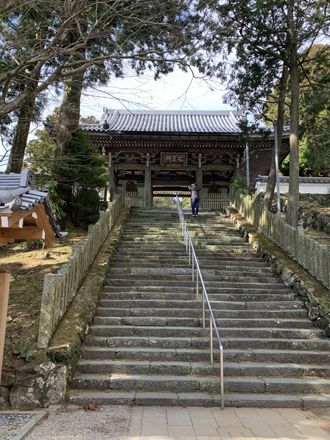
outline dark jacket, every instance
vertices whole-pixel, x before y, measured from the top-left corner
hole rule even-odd
[[[200,187],[191,185],[191,186],[187,187],[189,188],[187,189],[191,191],[191,196],[192,200],[194,198],[199,198],[199,192],[201,189]]]

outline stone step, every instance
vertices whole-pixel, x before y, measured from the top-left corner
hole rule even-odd
[[[222,245],[249,246],[246,242],[242,241],[242,237],[234,235],[218,236],[216,238],[213,236],[203,236],[203,237],[195,235],[193,242],[195,248],[201,245]],[[148,234],[137,236],[132,235],[130,236],[125,234],[121,240],[121,246],[128,245],[141,244],[145,245],[146,243],[150,246],[154,246],[168,244],[168,241],[165,234]],[[168,239],[170,236],[170,243],[178,243],[183,244],[184,242],[182,235],[179,233],[175,234],[168,234]]]
[[[185,376],[190,375],[194,375],[202,377],[208,376],[219,377],[219,364],[216,362],[211,365],[209,361],[203,362],[186,362],[164,361],[141,361],[133,360],[129,361],[107,360],[87,360],[83,359],[78,362],[77,368],[80,374],[125,374],[129,375],[142,374],[158,375],[160,374]],[[224,362],[224,377],[273,377],[302,378],[309,377],[330,378],[330,366],[326,364],[322,365],[316,364],[279,363],[235,362]]]
[[[127,238],[131,237],[152,236],[167,236],[171,237],[175,236],[179,236],[183,237],[181,227],[168,227],[164,228],[156,227],[141,227],[125,227],[125,237]],[[221,227],[214,226],[207,229],[203,228],[203,231],[199,228],[194,230],[189,230],[190,236],[193,237],[213,237],[215,238],[224,236],[229,237],[240,237],[242,240],[240,233],[236,229],[232,229]]]
[[[83,374],[74,378],[71,385],[76,389],[118,390],[119,391],[158,391],[181,392],[187,392],[200,390],[204,392],[219,393],[220,389],[220,379],[216,378],[192,376],[154,375],[144,375],[128,376],[124,374],[98,375],[93,375]],[[330,394],[330,380],[317,378],[265,378],[261,377],[257,378],[236,378],[226,377],[224,380],[224,388],[225,392],[255,393],[308,394],[312,393],[319,394]]]
[[[201,306],[198,302],[199,307],[191,308],[170,308],[172,307],[164,308],[129,308],[99,307],[97,310],[96,317],[118,317],[141,316],[169,316],[192,317],[201,316]],[[279,310],[221,310],[212,308],[213,314],[215,318],[246,319],[263,319],[267,318],[274,319],[306,318],[307,314],[307,309]],[[209,315],[208,308],[205,316]],[[99,322],[94,319],[94,323]]]
[[[111,266],[111,268],[131,268],[133,269],[137,267],[142,268],[152,267],[153,268],[187,268],[188,257],[183,259],[173,261],[173,259],[161,260],[163,259],[153,260],[155,259],[141,260],[134,258],[135,259],[121,259],[117,258],[115,262]],[[254,267],[255,266],[241,265],[224,265],[219,261],[208,260],[210,261],[199,261],[199,266],[204,274],[204,270],[219,270],[220,267],[222,271],[234,273],[232,272],[251,273],[251,274],[258,273],[271,274],[271,271],[266,267],[262,265]],[[191,268],[189,268],[189,269],[191,273]]]
[[[187,268],[188,257],[181,260],[181,262],[170,260],[155,260],[143,261],[136,259],[119,259],[117,258],[111,267],[111,274],[114,268],[117,269],[121,268],[134,270],[144,268],[161,268],[171,269],[184,268],[191,273],[191,267]],[[209,262],[199,262],[200,267],[203,275],[209,271],[213,272],[221,270],[224,274],[228,272],[232,274],[234,272],[253,274],[260,274],[273,275],[269,268],[262,265],[258,266],[238,265],[223,265],[222,263],[209,260]]]
[[[278,302],[280,308],[284,306],[279,303],[288,301],[292,302],[296,299],[294,294],[290,294],[280,291],[276,294],[270,293],[265,293],[265,289],[259,289],[260,293],[254,294],[253,291],[259,291],[256,289],[248,290],[248,293],[244,288],[240,291],[245,293],[240,293],[238,289],[233,289],[233,293],[222,293],[212,294],[213,289],[207,288],[209,301],[229,302],[230,301],[247,303],[252,302],[254,307],[257,302],[261,303],[257,306],[253,308],[264,308],[264,304]],[[125,287],[121,286],[112,286],[111,290],[108,285],[106,292],[125,292],[127,293],[138,292],[138,289],[130,286]],[[99,303],[104,307],[111,307],[112,303],[104,302],[108,300],[103,300]],[[173,288],[169,287],[162,292],[170,291],[169,292],[180,291],[179,287]],[[140,291],[143,292],[147,289],[141,285]],[[187,288],[182,288],[181,291],[186,292]],[[195,288],[190,290],[194,292]],[[223,289],[224,291],[228,291],[228,289]],[[252,309],[247,306],[246,308]],[[269,290],[273,292],[273,289]]]
[[[153,244],[149,245],[148,243],[127,243],[119,245],[119,251],[124,254],[130,253],[134,255],[137,253],[150,253],[154,252],[156,253],[161,252],[162,254],[166,253],[170,255],[174,254],[174,255],[178,254],[181,255],[185,253],[185,248],[184,244],[176,243],[170,243],[166,242],[168,243],[162,245],[158,244]],[[227,245],[212,245],[194,246],[197,256],[203,253],[204,254],[208,251],[218,254],[226,255],[226,253],[233,254],[240,254],[242,253],[250,255],[251,254],[255,255],[248,246],[242,245],[231,244]]]
[[[136,281],[156,282],[164,285],[164,279],[166,283],[171,283],[176,282],[181,285],[186,285],[192,282],[191,269],[188,269],[186,274],[174,274],[176,269],[158,269],[140,268],[136,274],[134,269],[114,269],[109,272],[107,276],[107,281],[124,282],[124,286],[129,282],[135,284]],[[203,278],[206,288],[212,283],[217,285],[223,283],[234,283],[238,285],[253,284],[270,285],[279,286],[279,288],[283,289],[283,284],[279,282],[275,276],[271,274],[266,275],[257,273],[253,274],[240,273],[237,276],[234,272],[225,273],[217,275],[208,274],[206,270],[206,274],[202,273]],[[178,272],[183,269],[177,268]]]
[[[116,267],[112,266],[108,275],[109,279],[117,275],[121,278],[129,276],[148,276],[154,279],[155,276],[170,276],[171,278],[178,279],[186,277],[190,282],[192,270],[190,267],[160,267],[141,267],[132,266],[124,268],[122,267]],[[204,280],[223,279],[236,277],[234,278],[238,280],[242,278],[247,279],[261,278],[267,282],[270,278],[273,282],[274,278],[278,283],[278,279],[268,270],[261,271],[245,270],[226,271],[224,268],[218,269],[208,269],[202,268],[202,275]]]
[[[177,241],[170,240],[166,240],[161,242],[159,240],[155,241],[126,241],[126,242],[122,240],[119,246],[119,252],[121,249],[128,250],[136,250],[136,249],[144,251],[156,252],[159,250],[165,250],[169,252],[175,251],[183,253],[185,248],[184,247],[184,242],[179,240]]]
[[[193,316],[188,317],[178,314],[178,316],[158,316],[156,310],[156,316],[125,316],[121,317],[117,316],[95,316],[94,321],[95,325],[101,325],[108,326],[117,325],[140,326],[172,326],[194,327],[202,326],[202,310],[196,310]],[[256,328],[269,326],[273,328],[306,329],[313,328],[313,322],[306,319],[299,319],[268,318],[264,319],[258,318],[241,318],[237,319],[233,318],[226,318],[222,317],[219,319],[215,319],[219,331],[223,328],[233,328],[240,329],[241,327],[246,328]],[[208,318],[205,323],[208,327]]]
[[[77,405],[82,405],[87,402],[93,401],[101,405],[121,405],[154,406],[211,406],[220,407],[220,396],[216,394],[207,393],[200,391],[188,393],[150,392],[145,392],[141,391],[119,392],[110,390],[104,391],[91,390],[93,391],[73,391],[69,399],[69,403]],[[281,394],[277,395],[269,394],[243,394],[227,393],[225,396],[225,406],[230,407],[256,407],[279,408],[305,408],[307,407],[314,408],[330,407],[330,395],[299,395]]]
[[[249,258],[247,258],[246,254],[227,254],[217,258],[215,254],[211,256],[208,253],[205,257],[199,253],[198,258],[200,266],[209,265],[232,267],[237,267],[238,270],[241,267],[250,267],[265,268],[269,270],[265,262],[254,256]],[[187,268],[188,260],[188,254],[173,254],[168,255],[165,253],[156,254],[144,253],[132,255],[128,253],[123,254],[122,252],[118,253],[114,264],[121,263],[133,264],[139,262],[147,262],[164,264],[171,263],[184,262]]]
[[[174,240],[158,241],[130,241],[122,242],[119,246],[119,251],[124,250],[126,251],[129,250],[133,252],[135,250],[139,250],[151,252],[157,252],[161,250],[169,252],[175,251],[185,253],[185,246],[183,240],[173,241]],[[224,252],[227,250],[231,252],[237,251],[238,252],[250,252],[250,247],[247,243],[238,241],[237,242],[215,243],[211,243],[207,242],[203,243],[194,243],[194,247],[195,251],[203,251],[207,250],[214,251]]]
[[[204,259],[209,260],[234,262],[238,261],[245,262],[253,262],[265,265],[265,263],[257,257],[255,252],[247,248],[241,249],[236,249],[230,248],[230,249],[214,252],[206,252],[199,250],[197,255],[198,259],[202,261]],[[133,249],[129,249],[125,247],[119,249],[118,258],[133,258],[162,259],[177,259],[187,258],[187,254],[185,252],[185,247],[179,251],[175,251],[157,250],[157,252],[152,252],[145,250]]]
[[[138,337],[134,336],[130,337],[99,337],[88,335],[85,340],[85,346],[120,347],[134,347],[173,348],[194,348],[209,349],[210,345],[209,337],[202,337],[194,338],[188,337],[184,338],[176,337],[167,338],[157,337]],[[301,350],[328,351],[330,348],[330,340],[314,339],[279,339],[238,338],[222,338],[221,341],[224,348],[239,349],[258,349],[291,350]]]
[[[115,307],[120,308],[125,307],[129,309],[142,307],[161,308],[169,307],[178,308],[200,308],[200,303],[195,300],[196,294],[157,292],[103,292],[101,300],[111,300],[111,302],[102,304],[103,308]],[[227,311],[238,310],[265,310],[283,310],[302,309],[306,312],[304,305],[301,301],[290,301],[290,300],[279,302],[275,301],[253,302],[221,301],[213,300],[217,295],[209,295],[211,302],[212,310],[223,310]],[[141,302],[142,299],[146,301]]]
[[[209,335],[209,329],[196,326],[191,327],[177,326],[170,327],[170,326],[159,327],[153,326],[114,325],[110,326],[102,325],[94,325],[90,327],[90,334],[98,336],[132,336],[171,337],[204,337]],[[225,337],[270,338],[309,339],[323,337],[323,331],[315,328],[305,329],[271,328],[266,328],[223,328],[219,329],[220,338]]]
[[[87,346],[82,355],[82,359],[108,360],[112,359],[121,360],[173,361],[182,362],[196,362],[207,361],[211,358],[209,349],[177,348],[155,348],[145,347],[141,348],[135,347],[91,347]],[[307,358],[309,362],[316,364],[328,364],[330,359],[330,353],[326,352],[320,352],[296,350],[241,349],[225,349],[223,355],[226,362],[255,362],[260,363],[264,362],[273,363],[305,363]],[[219,350],[214,349],[214,359],[219,361]]]
[[[164,275],[163,278],[158,279],[155,275],[153,280],[146,277],[138,277],[134,275],[128,275],[124,278],[112,277],[109,274],[106,280],[106,286],[116,286],[139,287],[137,286],[145,287],[164,286],[165,283],[167,289],[171,287],[178,288],[195,287],[197,281],[182,280],[169,278]],[[205,280],[205,286],[208,293],[212,288],[219,292],[222,287],[222,292],[227,291],[228,288],[239,288],[240,286],[245,289],[259,289],[257,288],[266,289],[279,290],[283,291],[283,284],[276,279],[268,279],[264,282],[260,280],[247,277],[245,278],[237,278],[233,277],[234,279],[223,281],[213,281]]]

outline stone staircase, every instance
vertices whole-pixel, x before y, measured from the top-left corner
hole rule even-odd
[[[191,271],[186,254],[177,213],[173,210],[134,209],[124,235],[115,261],[109,273],[98,311],[85,342],[85,348],[73,380],[70,401],[79,404],[91,400],[108,404],[220,406],[219,363],[219,350],[215,350],[215,362],[210,365],[209,328],[202,328],[202,303],[196,300],[195,283],[191,281]],[[222,214],[204,213],[192,218],[187,212],[188,224],[224,349],[225,406],[286,407],[307,407],[330,406],[330,340],[325,338],[322,331],[313,327],[301,302],[269,270],[264,262],[240,236],[229,219]]]

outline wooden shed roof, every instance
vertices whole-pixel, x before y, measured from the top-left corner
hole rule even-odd
[[[56,219],[49,204],[49,196],[48,192],[34,190],[35,180],[33,172],[29,170],[25,170],[20,174],[4,174],[0,175],[0,244],[6,244],[9,242],[13,242],[15,238],[31,240],[36,239],[43,239],[48,247],[51,245],[53,239],[63,237],[67,233],[62,233],[56,223]]]

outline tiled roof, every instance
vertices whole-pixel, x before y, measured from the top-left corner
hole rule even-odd
[[[148,133],[152,132],[171,133],[203,133],[207,134],[214,133],[239,133],[240,131],[237,125],[241,120],[243,116],[243,112],[233,111],[134,111],[124,110],[104,109],[104,113],[100,124],[81,124],[81,128],[89,131],[98,132],[144,132]]]
[[[324,177],[299,177],[299,183],[305,183],[326,184],[330,184],[330,178]],[[259,175],[256,180],[256,182],[268,182],[268,176],[261,176]],[[279,181],[283,183],[289,183],[289,176],[279,176]]]
[[[58,225],[56,223],[56,218],[52,213],[51,207],[48,203],[50,198],[48,192],[34,190],[35,180],[33,172],[29,170],[23,170],[22,174],[15,174],[13,173],[0,175],[0,212],[11,211],[15,210],[23,213],[31,210],[35,206],[39,204],[43,204],[47,216],[50,224],[56,237],[59,237],[67,233],[60,233]],[[16,197],[20,198],[20,205],[17,205],[15,208],[11,209],[11,203]]]

